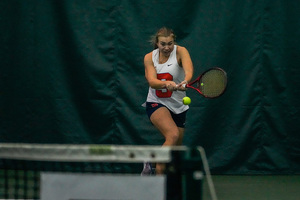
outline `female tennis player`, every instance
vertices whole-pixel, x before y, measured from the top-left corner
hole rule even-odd
[[[154,47],[153,51],[145,55],[144,60],[145,76],[149,84],[149,89],[146,104],[146,111],[151,122],[160,132],[164,136],[165,140],[162,146],[167,146],[182,145],[186,116],[189,106],[182,103],[182,99],[186,96],[185,87],[181,86],[190,82],[193,75],[193,64],[188,50],[184,47],[175,44],[176,37],[172,29],[164,27],[157,31],[157,32],[152,38],[152,43]],[[148,175],[153,173],[151,163],[145,163],[142,175]],[[164,165],[160,164],[156,164],[156,174],[162,174],[164,170]]]

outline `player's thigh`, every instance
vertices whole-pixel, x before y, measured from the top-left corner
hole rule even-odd
[[[154,126],[158,128],[163,135],[167,134],[171,132],[177,132],[178,130],[178,129],[171,115],[169,110],[165,107],[161,107],[154,112],[153,112],[150,118],[150,119]]]

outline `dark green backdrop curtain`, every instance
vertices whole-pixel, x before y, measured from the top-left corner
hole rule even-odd
[[[173,28],[178,38],[177,42],[189,49],[195,68],[195,77],[206,69],[216,66],[224,68],[228,74],[229,81],[226,93],[218,99],[205,99],[192,91],[186,92],[192,99],[191,109],[188,113],[184,144],[190,146],[200,145],[205,148],[213,173],[231,173],[235,174],[258,173],[300,173],[300,110],[299,106],[300,86],[300,2],[292,0],[217,0],[170,0],[166,1],[154,0],[32,0],[0,0],[1,47],[0,52],[0,142],[102,144],[160,145],[164,140],[150,123],[141,105],[146,99],[148,86],[144,77],[143,56],[153,49],[148,42],[151,35],[160,27],[167,26]]]

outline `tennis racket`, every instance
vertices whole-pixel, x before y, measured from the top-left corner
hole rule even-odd
[[[223,69],[216,67],[209,69],[203,73],[196,79],[188,84],[184,85],[183,86],[187,88],[191,88],[195,90],[205,97],[208,98],[215,98],[221,96],[224,92],[226,88],[227,84],[227,75],[226,73]]]

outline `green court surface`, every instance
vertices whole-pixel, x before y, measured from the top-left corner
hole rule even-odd
[[[300,175],[215,175],[212,177],[215,188],[217,194],[218,200],[300,200]],[[203,200],[210,200],[211,198],[208,187],[206,178],[203,183]]]

